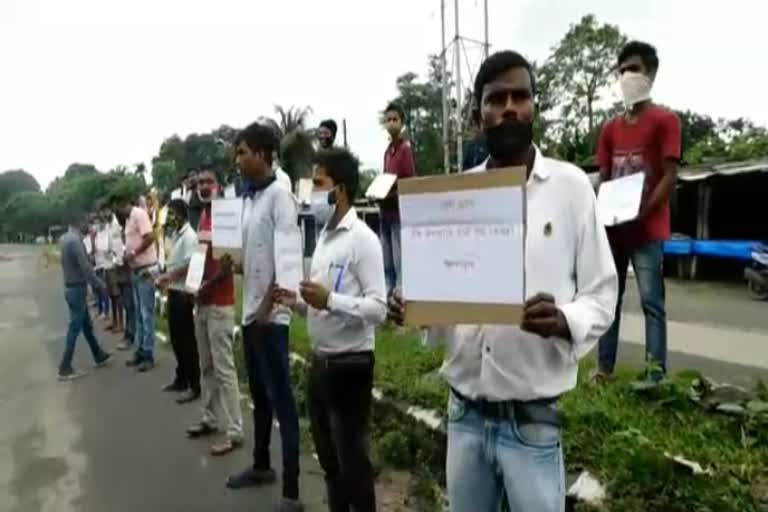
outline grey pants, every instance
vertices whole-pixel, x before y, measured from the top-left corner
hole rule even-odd
[[[195,317],[195,333],[198,345],[203,384],[203,399],[202,422],[212,427],[225,428],[228,439],[243,442],[243,424],[237,373],[234,360],[233,349],[234,306],[198,306]]]

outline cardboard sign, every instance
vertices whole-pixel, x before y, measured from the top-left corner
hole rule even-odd
[[[388,173],[381,173],[370,184],[365,194],[366,199],[379,200],[386,198],[390,192],[391,189],[397,179],[397,175]]]
[[[403,297],[407,304],[405,320],[407,324],[418,326],[464,324],[517,324],[521,321],[525,296],[525,193],[526,173],[524,168],[508,168],[488,172],[406,179],[399,182]]]

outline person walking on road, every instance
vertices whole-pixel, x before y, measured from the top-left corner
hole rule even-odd
[[[189,263],[197,243],[197,236],[187,220],[187,206],[182,199],[173,199],[168,205],[168,217],[166,223],[174,232],[172,247],[166,266],[166,272],[157,278],[156,285],[160,288],[168,291],[168,324],[170,341],[177,363],[174,381],[162,388],[164,392],[186,392],[176,400],[180,405],[199,399],[201,395],[200,382],[200,363],[194,329],[194,298],[186,291],[185,282]]]
[[[219,189],[216,174],[211,170],[203,170],[199,176],[198,190],[203,208],[200,216],[198,228],[198,242],[207,244],[207,251],[202,285],[197,294],[197,310],[195,318],[195,335],[198,343],[203,381],[203,400],[202,417],[199,423],[188,428],[186,432],[189,438],[197,438],[216,434],[220,428],[225,428],[226,439],[211,446],[211,455],[224,455],[243,445],[243,423],[238,382],[233,350],[234,339],[233,335],[235,312],[234,281],[231,268],[223,265],[213,257],[211,241],[211,200],[217,196]]]
[[[59,243],[65,291],[65,297],[68,307],[70,316],[66,338],[65,349],[59,367],[59,380],[71,380],[80,376],[73,368],[72,363],[77,338],[82,332],[88,344],[95,362],[97,366],[102,366],[110,360],[111,355],[102,348],[95,336],[91,319],[87,304],[87,287],[90,283],[96,290],[102,293],[106,292],[106,287],[104,282],[96,276],[93,266],[88,259],[83,241],[83,237],[87,232],[88,227],[84,215],[75,214],[68,231],[60,239]]]
[[[308,316],[308,329],[312,350],[309,376],[308,405],[312,433],[319,461],[325,473],[329,511],[334,512],[374,512],[376,508],[374,473],[368,451],[374,363],[375,327],[387,317],[386,289],[381,245],[375,233],[360,219],[352,206],[359,183],[359,164],[353,155],[342,149],[320,151],[316,157],[313,181],[315,194],[320,197],[313,203],[318,222],[324,226],[312,259],[310,279],[301,284],[299,291],[276,289],[275,300]]]

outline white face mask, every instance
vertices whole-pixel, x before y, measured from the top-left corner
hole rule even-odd
[[[625,106],[628,110],[636,104],[650,99],[650,93],[652,86],[650,78],[644,74],[636,72],[626,71],[620,77],[619,82]]]
[[[311,210],[315,218],[321,225],[325,225],[331,218],[335,210],[335,205],[329,203],[329,191],[319,191],[317,192],[313,192],[311,198]]]

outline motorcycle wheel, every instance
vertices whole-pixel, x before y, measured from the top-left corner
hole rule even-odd
[[[752,299],[762,301],[768,300],[768,287],[759,284],[748,280],[747,285],[749,294]]]

